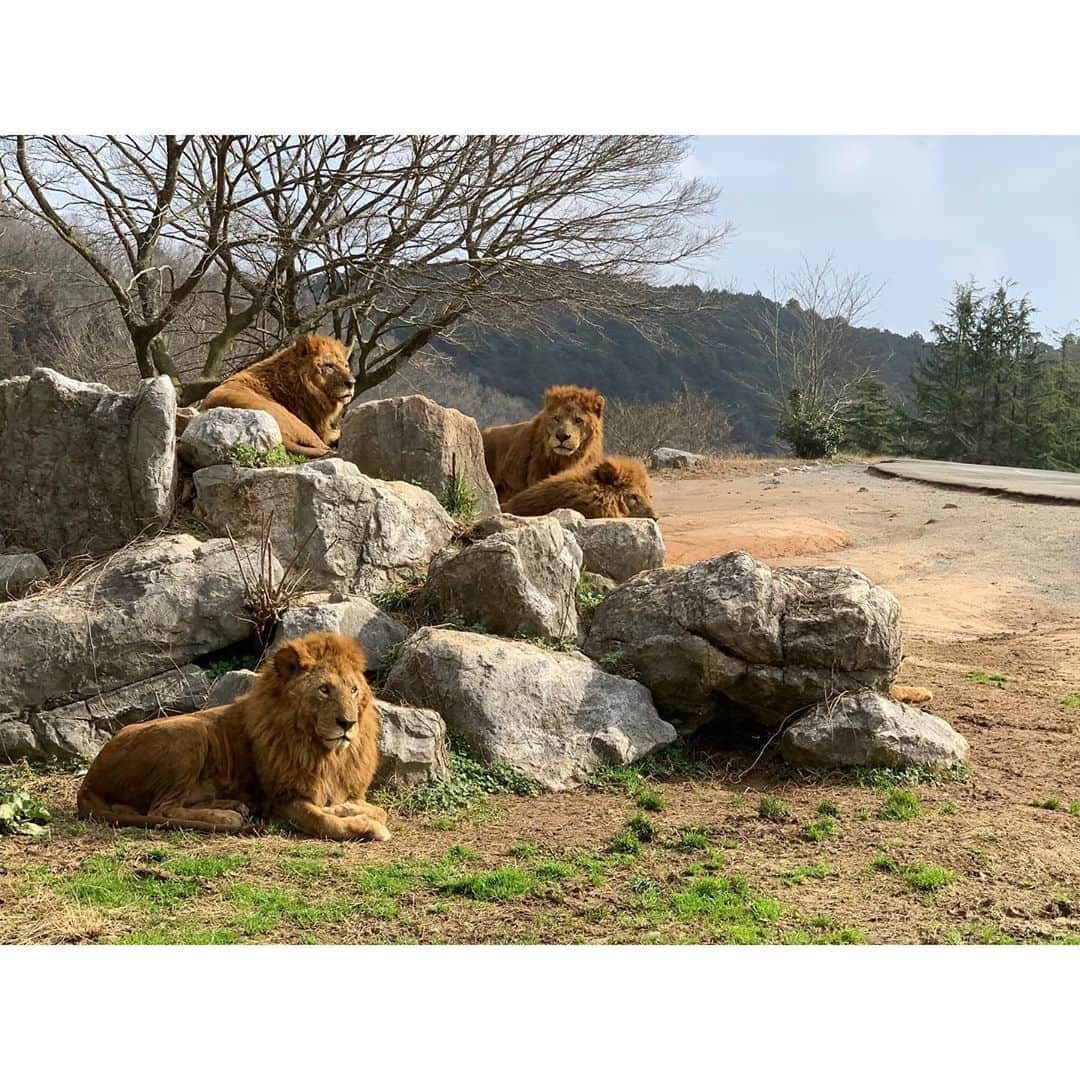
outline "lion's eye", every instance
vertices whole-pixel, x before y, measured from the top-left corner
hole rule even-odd
[[[355,685],[352,689],[352,696],[356,698],[359,694],[359,687]]]
[[[332,684],[325,684],[321,686],[319,691],[322,696],[326,697],[330,697],[332,692]]]

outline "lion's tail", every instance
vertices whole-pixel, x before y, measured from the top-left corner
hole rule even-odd
[[[78,816],[121,826],[152,828],[187,829],[223,833],[237,833],[250,831],[250,825],[231,826],[216,824],[194,818],[168,817],[152,814],[142,814],[127,805],[108,803],[93,791],[80,789],[77,798]]]

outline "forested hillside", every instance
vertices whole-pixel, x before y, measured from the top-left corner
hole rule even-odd
[[[576,320],[567,312],[550,312],[545,326],[498,331],[463,330],[457,335],[461,343],[438,343],[438,349],[454,360],[458,368],[503,393],[537,401],[545,386],[558,382],[581,382],[596,386],[609,396],[637,401],[668,400],[685,384],[714,395],[730,409],[735,441],[763,449],[775,433],[776,415],[764,392],[773,386],[773,365],[767,346],[756,333],[770,320],[775,303],[759,293],[705,292],[691,285],[653,291],[671,294],[671,312],[650,317],[657,326],[647,337],[626,322],[609,319],[594,325]],[[911,394],[910,375],[923,349],[922,338],[862,327],[852,335],[859,357],[888,386],[899,405]]]

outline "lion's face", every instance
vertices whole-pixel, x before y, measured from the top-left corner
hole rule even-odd
[[[570,458],[580,455],[596,438],[600,432],[604,406],[604,398],[596,392],[575,387],[552,387],[546,393],[541,425],[544,448],[554,456]]]
[[[602,460],[592,470],[592,481],[611,489],[623,516],[657,520],[657,515],[651,501],[651,486],[647,472],[642,463],[636,459],[625,457],[615,457]]]
[[[272,663],[283,686],[283,695],[290,705],[299,737],[306,737],[332,751],[348,746],[360,730],[359,720],[372,705],[373,696],[364,674],[364,655],[355,642],[337,635],[318,636],[337,639],[332,646],[323,647],[312,637],[297,639],[282,646],[275,652]],[[342,640],[352,647],[342,646]]]
[[[307,361],[305,373],[310,382],[332,401],[344,404],[351,400],[355,390],[356,382],[349,365],[347,348],[335,339],[318,335],[305,335],[297,340],[297,355]]]
[[[621,500],[625,508],[627,517],[645,518],[657,520],[657,515],[648,494],[631,490],[623,493]]]

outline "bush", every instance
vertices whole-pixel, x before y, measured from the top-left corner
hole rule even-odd
[[[732,427],[726,408],[709,393],[691,390],[685,385],[670,401],[639,403],[616,399],[607,401],[604,420],[604,443],[606,452],[646,458],[658,446],[669,446],[695,453],[714,453],[729,445]]]
[[[834,456],[839,448],[843,432],[842,424],[823,403],[803,397],[798,390],[793,390],[784,406],[777,429],[777,437],[789,445],[798,458],[810,459]]]

